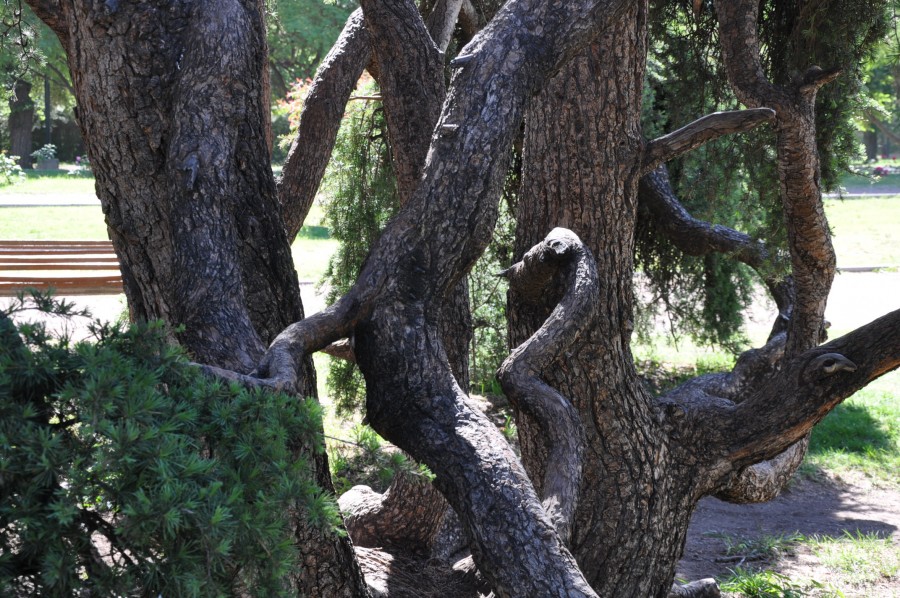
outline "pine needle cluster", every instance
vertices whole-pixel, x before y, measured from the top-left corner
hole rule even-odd
[[[189,596],[247,595],[276,596],[289,593],[291,575],[302,563],[292,532],[298,518],[335,531],[339,522],[335,503],[313,483],[311,468],[304,455],[323,450],[320,409],[314,400],[300,401],[288,395],[252,391],[201,376],[178,349],[167,344],[161,323],[128,327],[94,324],[92,342],[73,342],[67,334],[52,333],[46,324],[18,323],[20,312],[34,306],[21,299],[0,315],[0,596],[138,595]],[[62,317],[75,316],[70,307],[37,295],[39,306]]]

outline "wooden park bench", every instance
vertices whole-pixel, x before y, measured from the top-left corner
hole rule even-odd
[[[123,293],[123,286],[118,260],[109,241],[24,241],[0,240],[0,296],[12,296],[29,288],[44,290],[53,288],[56,295],[94,295]]]

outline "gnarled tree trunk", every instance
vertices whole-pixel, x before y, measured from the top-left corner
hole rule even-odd
[[[667,434],[655,416],[655,405],[639,382],[630,352],[634,232],[638,181],[644,143],[640,126],[640,103],[646,51],[646,3],[636,3],[595,43],[575,57],[532,102],[526,118],[521,191],[517,207],[516,255],[520,255],[556,225],[571,228],[596,256],[600,287],[599,321],[543,375],[546,381],[575,403],[587,436],[583,478],[569,546],[588,580],[600,596],[660,596],[669,591],[693,506],[691,468],[675,463]],[[513,283],[509,295],[511,346],[521,344],[544,320],[557,299],[551,293],[536,304],[522,297]],[[545,438],[537,424],[519,411],[517,416],[524,463],[536,485],[544,478]]]
[[[96,177],[96,186],[111,239],[120,260],[131,317],[138,320],[163,319],[171,325],[172,334],[198,362],[249,373],[273,338],[290,323],[304,317],[299,288],[275,190],[267,142],[268,100],[264,74],[267,62],[262,3],[256,0],[201,1],[197,2],[99,3],[72,2],[34,3],[35,11],[52,25],[67,52],[78,105],[79,122]],[[298,513],[294,528],[306,566],[290,574],[290,582],[300,596],[363,596],[367,593],[349,541],[313,528]],[[315,374],[309,358],[300,365],[298,394],[316,396]],[[310,455],[316,481],[324,488],[332,489],[326,455]]]

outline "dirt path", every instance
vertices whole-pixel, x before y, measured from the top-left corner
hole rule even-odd
[[[821,482],[804,479],[797,482],[771,502],[757,505],[733,505],[708,497],[701,501],[692,521],[683,558],[679,564],[677,577],[689,580],[728,575],[730,570],[739,565],[739,560],[727,560],[724,536],[732,537],[734,542],[796,533],[841,538],[846,533],[873,533],[882,538],[891,538],[894,550],[900,553],[900,491],[847,485],[825,480]],[[770,567],[794,579],[812,579],[837,586],[841,583],[840,576],[824,567],[807,546],[799,545],[795,554],[785,555],[778,563],[744,562],[743,567]],[[842,588],[845,596],[900,597],[900,576],[866,587]]]

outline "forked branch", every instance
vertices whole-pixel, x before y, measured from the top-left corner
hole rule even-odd
[[[896,310],[842,337],[787,360],[782,364],[781,371],[741,403],[711,405],[703,417],[714,429],[709,433],[719,437],[719,442],[728,447],[724,459],[738,470],[746,466],[778,455],[794,443],[799,441],[836,405],[878,377],[900,366],[900,310]]]

